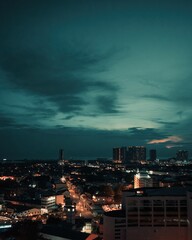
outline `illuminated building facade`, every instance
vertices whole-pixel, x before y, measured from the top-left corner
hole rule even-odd
[[[153,186],[153,182],[151,177],[148,174],[148,173],[141,171],[143,172],[138,172],[138,173],[134,175],[134,188],[152,187]]]
[[[42,196],[41,199],[41,207],[47,209],[49,211],[50,211],[56,207],[56,197],[54,196]]]

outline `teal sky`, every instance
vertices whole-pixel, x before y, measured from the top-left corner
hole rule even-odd
[[[82,158],[89,157],[93,158],[102,156],[111,157],[113,146],[145,145],[147,149],[156,148],[160,157],[174,156],[178,149],[187,149],[191,154],[192,138],[190,127],[192,116],[191,104],[192,98],[192,69],[192,5],[191,1],[162,1],[94,0],[55,0],[24,1],[2,0],[0,4],[0,29],[1,33],[0,48],[0,129],[1,150],[0,158],[57,158],[58,148],[63,148],[67,157]]]

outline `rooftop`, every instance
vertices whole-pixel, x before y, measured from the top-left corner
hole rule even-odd
[[[67,227],[50,226],[44,226],[41,231],[41,233],[49,234],[50,235],[60,237],[76,240],[84,240],[90,235],[85,233],[74,231]]]
[[[163,188],[159,187],[160,188],[140,188],[128,190],[122,191],[125,192],[136,193],[132,195],[132,197],[136,196],[139,191],[139,196],[186,196],[187,192],[188,191],[192,191],[192,186],[183,187],[178,186],[180,187]]]
[[[115,210],[117,211],[113,211],[105,212],[104,215],[109,217],[124,218],[125,216],[125,211],[121,210]]]

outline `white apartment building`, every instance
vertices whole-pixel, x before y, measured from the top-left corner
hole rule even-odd
[[[138,172],[138,173],[134,175],[134,188],[152,187],[153,186],[153,182],[151,177],[149,176],[147,172],[145,172],[141,171],[143,172]]]
[[[41,199],[41,207],[47,209],[49,210],[47,211],[49,211],[53,210],[56,206],[56,199],[55,195],[50,196],[52,195],[48,196],[42,196]]]
[[[150,188],[136,189],[123,192],[123,198],[122,203],[123,209],[120,211],[115,211],[109,212],[104,214],[103,237],[104,240],[192,240],[192,188],[174,187],[176,188]]]

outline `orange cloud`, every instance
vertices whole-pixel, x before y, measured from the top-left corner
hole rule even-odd
[[[170,136],[170,137],[162,139],[155,139],[148,142],[148,144],[156,144],[161,143],[172,142],[176,143],[182,141],[183,139],[178,136]]]

